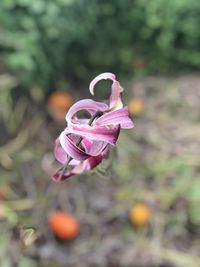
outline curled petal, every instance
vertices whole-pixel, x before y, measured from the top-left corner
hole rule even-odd
[[[74,125],[70,127],[69,128],[69,132],[87,138],[91,140],[103,141],[114,145],[116,142],[119,134],[120,128],[119,126],[110,128],[108,127],[103,126],[99,126],[93,125],[95,126],[83,125]]]
[[[72,170],[64,172],[61,178],[61,181],[63,181],[77,174],[84,173],[82,172],[86,171],[86,167],[85,164],[86,166],[85,162],[79,162],[79,164],[75,166]],[[56,182],[57,182],[60,176],[60,172],[56,172],[52,177],[52,179]]]
[[[90,150],[92,145],[92,141],[86,138],[83,138],[82,142],[81,143],[87,153],[89,153]]]
[[[67,163],[69,158],[65,151],[64,150],[60,145],[60,142],[58,137],[55,141],[54,154],[55,157],[57,161],[64,165],[65,164]],[[69,164],[70,165],[76,165],[80,162],[74,159],[72,159]]]
[[[75,166],[72,170],[68,171],[67,171],[62,175],[61,180],[62,181],[63,181],[77,174],[81,174],[94,168],[99,164],[102,162],[104,155],[103,157],[103,153],[102,155],[100,155],[88,158],[88,159],[82,162],[81,162]],[[60,174],[60,172],[56,172],[52,177],[52,179],[56,182],[57,182]]]
[[[108,73],[103,73],[99,75],[94,79],[93,79],[91,83],[90,82],[89,90],[92,95],[94,95],[94,88],[97,82],[98,82],[103,79],[109,79],[113,81],[111,94],[110,99],[110,100],[109,110],[115,110],[123,107],[123,104],[121,100],[121,94],[123,91],[123,89],[120,84],[116,79],[115,75],[111,73],[107,72]]]
[[[76,117],[75,115],[71,120],[72,123],[75,124],[88,124],[89,123],[89,119],[87,118],[85,119]]]
[[[108,145],[106,142],[100,141],[93,141],[92,145],[91,145],[89,153],[92,155],[99,155],[103,153],[104,153],[105,149],[109,146]]]
[[[102,141],[92,141],[86,138],[83,138],[82,142],[81,143],[87,153],[93,156],[96,156],[104,152],[105,148],[109,145],[108,144]]]
[[[121,128],[133,128],[134,126],[132,121],[129,116],[128,107],[123,107],[125,108],[117,109],[117,110],[106,113],[95,121],[95,125],[120,125]]]
[[[68,111],[66,115],[66,120],[70,126],[71,123],[72,125],[72,118],[78,111],[82,110],[86,110],[90,112],[92,111],[96,112],[97,111],[104,111],[108,109],[108,108],[107,104],[99,102],[94,101],[90,99],[84,99],[79,101],[73,105],[71,107]]]
[[[103,73],[99,75],[91,81],[89,88],[90,93],[93,95],[94,95],[94,88],[97,82],[98,82],[103,79],[109,79],[113,81],[115,81],[116,78],[114,74],[113,73],[105,72],[107,73]]]
[[[99,164],[101,163],[104,157],[103,155],[97,155],[99,156],[91,157],[87,160],[89,162],[87,162],[89,169],[90,170],[94,168]]]
[[[55,142],[54,153],[54,155],[57,161],[58,161],[62,164],[66,164],[68,159],[68,155],[66,153],[63,149],[63,148],[58,145],[60,145],[59,138],[57,138]]]
[[[89,154],[83,151],[72,142],[68,136],[66,136],[66,131],[63,131],[59,137],[60,143],[65,152],[71,157],[77,160],[81,160],[79,161],[85,160],[90,156]]]
[[[68,172],[63,174],[61,178],[61,182],[62,181],[63,181],[71,177],[72,176],[76,175],[76,173],[74,173],[71,171]],[[60,172],[55,172],[57,173],[53,174],[52,179],[54,182],[59,182],[60,180],[58,180],[60,176]]]
[[[123,89],[118,81],[114,81],[112,85],[112,90],[110,98],[110,104],[109,106],[110,110],[114,110],[119,109],[123,107],[123,104],[121,98],[121,94],[123,91]]]
[[[58,147],[57,150],[55,147],[54,151],[54,155],[57,161],[64,165],[68,162],[69,158],[68,156],[62,147]],[[73,159],[69,162],[69,165],[77,165],[80,161],[81,160],[77,160]]]

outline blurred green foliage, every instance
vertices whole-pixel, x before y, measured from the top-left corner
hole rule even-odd
[[[113,71],[121,74],[132,75],[136,73],[173,71],[176,67],[200,68],[200,33],[199,29],[200,21],[200,2],[195,0],[133,0],[118,0],[114,1],[108,0],[34,0],[0,0],[0,7],[1,12],[0,21],[1,28],[0,39],[1,65],[5,66],[18,75],[25,85],[31,86],[36,84],[48,90],[60,86],[60,83],[66,80],[79,81],[87,80],[100,72]]]

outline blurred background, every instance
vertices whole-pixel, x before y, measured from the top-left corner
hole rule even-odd
[[[196,0],[89,0],[0,0],[0,7],[0,258],[0,267],[181,267],[200,267],[200,75],[200,2]],[[53,182],[49,174],[53,160],[54,140],[66,125],[64,118],[67,110],[76,101],[89,96],[88,86],[90,81],[99,74],[107,71],[115,73],[125,89],[124,102],[128,106],[135,125],[134,129],[122,131],[116,149],[112,149],[109,157],[99,167],[87,174],[74,177],[61,184]],[[110,92],[110,83],[106,81],[97,86],[97,100],[106,99]]]

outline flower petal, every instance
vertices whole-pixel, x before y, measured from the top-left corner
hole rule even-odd
[[[89,169],[90,170],[94,168],[101,163],[104,157],[103,155],[97,155],[99,156],[91,157],[86,161],[88,161]]]
[[[61,178],[61,182],[62,181],[63,181],[72,176],[76,174],[71,171],[67,171],[69,172],[64,173]],[[53,174],[52,178],[54,182],[59,182],[60,180],[58,180],[60,176],[60,172],[57,172]]]
[[[63,181],[77,174],[79,174],[84,172],[88,169],[85,168],[87,167],[86,160],[85,162],[81,162],[77,165],[71,170],[64,172],[61,178],[61,181]],[[56,172],[52,177],[52,179],[56,182],[57,182],[59,177],[60,177],[60,172]]]
[[[86,159],[91,156],[87,153],[83,151],[72,142],[68,136],[66,136],[66,131],[63,131],[59,137],[60,143],[65,152],[71,157],[77,160],[81,160],[81,161]]]
[[[103,73],[99,75],[91,81],[89,88],[90,93],[93,95],[94,95],[94,88],[97,82],[98,82],[103,79],[109,79],[113,81],[115,81],[116,78],[114,74],[113,73],[105,72],[107,73]]]
[[[65,151],[64,151],[62,147],[58,147],[60,146],[56,144],[54,150],[54,155],[57,161],[58,161],[62,164],[66,164],[68,160],[68,156]]]
[[[81,143],[86,152],[89,153],[90,149],[91,149],[92,141],[86,138],[82,138],[84,139],[81,141]]]
[[[62,147],[61,146],[56,149],[54,149],[54,155],[57,161],[64,165],[68,162],[69,158],[69,157]],[[80,161],[81,160],[72,159],[69,163],[69,165],[77,165]]]
[[[90,154],[95,156],[103,153],[106,147],[108,147],[108,144],[106,142],[100,141],[93,141],[93,142],[89,151]]]
[[[99,164],[102,162],[104,155],[102,154],[99,155],[94,157],[91,157],[75,166],[72,170],[68,171],[66,171],[63,175],[62,174],[61,181],[63,181],[77,174],[81,174],[94,168]],[[56,172],[52,177],[52,179],[56,182],[57,182],[60,174],[60,172]]]
[[[68,128],[68,131],[71,133],[76,134],[89,139],[91,140],[102,141],[109,143],[113,145],[116,143],[117,139],[119,134],[120,128],[119,126],[110,128],[104,126],[100,126],[78,125],[73,125]]]
[[[72,122],[71,120],[74,115],[79,111],[82,110],[86,110],[90,112],[91,111],[104,111],[108,109],[108,108],[107,104],[99,102],[94,101],[90,99],[84,99],[79,101],[73,105],[71,107],[68,111],[66,117],[66,119],[69,125],[73,123]]]
[[[129,114],[128,107],[123,107],[125,108],[117,109],[117,110],[106,113],[95,121],[95,125],[100,125],[98,126],[105,125],[120,125],[121,128],[133,128],[134,126],[132,121],[129,116]]]
[[[114,81],[112,85],[112,90],[110,98],[110,104],[109,106],[110,110],[115,110],[123,107],[123,104],[121,98],[121,93],[122,93],[124,89],[123,89],[118,81]]]
[[[110,110],[115,110],[123,107],[123,104],[121,98],[121,94],[123,91],[123,89],[120,84],[116,79],[115,75],[111,73],[107,72],[108,73],[103,73],[99,75],[94,79],[93,79],[91,83],[90,82],[89,90],[92,95],[94,95],[94,88],[97,82],[98,82],[103,79],[109,79],[113,81],[111,94],[110,97],[110,104],[109,106]]]
[[[62,147],[60,146],[60,142],[58,137],[55,141],[54,154],[55,157],[57,161],[64,165],[65,164],[66,164],[69,158],[69,157]],[[69,165],[76,165],[81,161],[78,161],[74,159],[72,159],[69,163]]]

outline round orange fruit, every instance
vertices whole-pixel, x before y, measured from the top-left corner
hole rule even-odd
[[[59,91],[56,91],[51,94],[48,99],[48,104],[50,108],[57,109],[61,111],[62,111],[66,112],[68,108],[72,105],[72,97],[67,93]]]
[[[137,226],[143,226],[149,223],[152,213],[151,215],[151,210],[146,205],[141,203],[136,203],[132,208],[130,212],[130,219],[133,224]]]
[[[137,116],[143,113],[144,111],[144,101],[142,99],[138,98],[132,98],[129,103],[128,105],[129,111],[131,115],[137,115]]]
[[[56,237],[62,240],[71,240],[75,238],[76,238],[79,233],[80,229],[80,225],[76,218],[74,218],[71,214],[60,211],[56,211],[58,212],[55,212],[50,216],[48,221],[49,225],[49,227]]]
[[[54,118],[59,121],[62,120],[65,116],[67,111],[72,104],[73,101],[71,96],[67,93],[59,91],[56,91],[51,94],[48,99],[48,106],[50,110],[50,112],[53,117]]]

